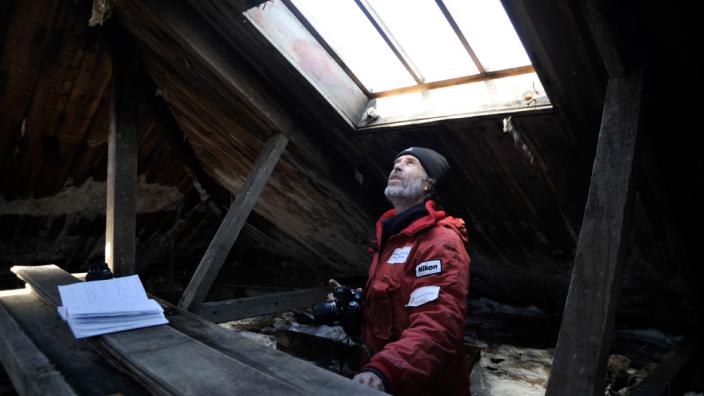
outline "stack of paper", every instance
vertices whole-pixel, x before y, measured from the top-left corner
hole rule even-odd
[[[79,338],[169,323],[164,316],[162,307],[153,299],[149,299],[137,275],[106,280],[77,283],[58,287],[62,303],[57,309],[60,315],[69,325],[75,337]]]

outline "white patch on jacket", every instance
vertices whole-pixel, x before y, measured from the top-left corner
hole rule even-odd
[[[417,289],[412,292],[408,304],[405,306],[410,307],[416,307],[435,300],[439,297],[440,286],[425,286]]]
[[[401,248],[396,248],[393,252],[387,263],[392,264],[396,264],[405,263],[411,251],[412,246],[406,246]]]

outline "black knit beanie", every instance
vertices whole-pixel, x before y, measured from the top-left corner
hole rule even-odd
[[[394,158],[394,160],[399,157],[405,155],[411,155],[418,159],[426,172],[429,178],[435,179],[434,180],[433,188],[437,194],[441,189],[446,176],[450,169],[449,163],[444,156],[431,149],[420,147],[410,147],[398,153]]]

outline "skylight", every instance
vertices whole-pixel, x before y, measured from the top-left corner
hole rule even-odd
[[[549,102],[520,41],[499,0],[273,0],[244,13],[254,24],[299,70],[354,127],[358,128],[451,116],[466,116],[502,112],[512,112],[549,106]]]

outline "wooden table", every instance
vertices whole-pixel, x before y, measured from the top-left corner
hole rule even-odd
[[[86,395],[135,395],[148,394],[181,395],[270,395],[383,394],[305,361],[261,345],[157,298],[164,308],[169,324],[76,340],[55,311],[60,302],[57,286],[81,281],[53,265],[32,267],[14,267],[12,271],[29,285],[27,289],[0,292],[0,359],[19,394]]]

